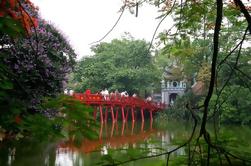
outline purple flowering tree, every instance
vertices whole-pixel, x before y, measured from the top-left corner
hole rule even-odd
[[[67,111],[74,114],[79,112],[83,114],[84,107],[81,103],[77,103],[69,99],[65,96],[60,96],[56,98],[47,98],[41,102],[44,97],[51,96],[55,96],[62,92],[67,81],[67,74],[72,71],[76,55],[66,39],[57,29],[40,18],[36,10],[22,1],[18,1],[23,13],[32,25],[23,27],[21,22],[14,20],[7,15],[1,15],[0,25],[0,140],[10,138],[19,138],[23,134],[28,136],[37,135],[39,139],[43,136],[48,137],[60,132],[64,128],[60,126],[68,123],[62,123],[66,120],[74,123],[78,120],[67,117],[61,117],[59,112],[63,106],[67,107],[67,104],[74,105],[73,111]],[[48,102],[50,99],[53,104],[45,107],[44,103]],[[84,123],[82,115],[81,117],[81,124]],[[75,131],[79,131],[78,127]],[[31,29],[35,27],[37,29]],[[55,108],[55,103],[57,108]]]
[[[66,39],[57,29],[43,20],[39,18],[39,24],[37,28],[33,31],[32,35],[25,38],[13,39],[3,35],[1,39],[2,51],[7,55],[4,59],[5,63],[10,69],[13,74],[12,78],[14,85],[14,89],[11,93],[15,93],[16,97],[23,101],[25,101],[29,107],[33,110],[39,102],[42,97],[47,96],[54,96],[59,93],[62,92],[66,82],[67,82],[67,74],[72,71],[73,66],[75,62],[76,55]]]

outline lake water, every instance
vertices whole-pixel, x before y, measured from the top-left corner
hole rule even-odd
[[[192,123],[179,122],[155,121],[152,123],[148,121],[141,123],[140,121],[133,123],[129,122],[125,123],[105,124],[100,126],[101,127],[97,130],[98,138],[94,140],[83,139],[77,143],[69,140],[62,140],[55,143],[49,143],[34,141],[23,140],[21,141],[4,143],[0,144],[0,166],[10,165],[17,166],[55,166],[85,166],[102,165],[125,161],[134,159],[138,157],[149,156],[165,152],[173,149],[178,146],[175,145],[183,142],[189,138],[192,128]],[[251,149],[251,130],[247,127],[228,126],[226,127],[222,127],[221,131],[224,132],[224,136],[228,138],[233,138],[230,140],[241,142],[239,146],[245,146],[247,151]],[[127,163],[123,165],[136,166],[153,166],[164,165],[167,157],[164,155],[158,157],[135,161]],[[186,149],[182,148],[172,154],[172,157],[179,156],[184,156],[186,153]]]

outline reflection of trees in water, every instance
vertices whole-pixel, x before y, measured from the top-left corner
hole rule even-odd
[[[129,149],[134,149],[138,150],[147,151],[147,155],[157,154],[167,149],[172,149],[176,147],[170,144],[174,138],[174,134],[167,131],[154,129],[152,126],[152,122],[149,123],[149,126],[144,126],[146,125],[143,121],[141,124],[137,124],[133,123],[121,123],[123,124],[114,123],[110,125],[101,125],[99,131],[99,138],[95,140],[91,140],[85,139],[81,142],[80,146],[78,147],[74,145],[73,140],[70,140],[59,145],[59,147],[68,150],[72,152],[89,153],[100,151],[101,155],[107,155],[109,150],[117,150],[120,154],[125,152]],[[184,149],[181,149],[174,154],[180,155],[185,153]]]

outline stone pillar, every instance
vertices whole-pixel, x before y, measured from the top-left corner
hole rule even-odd
[[[166,90],[165,95],[165,104],[169,105],[169,94]]]
[[[180,81],[179,83],[179,87],[182,88],[183,82],[184,81]]]
[[[165,81],[163,79],[161,82],[161,88],[164,89],[166,88]]]
[[[164,103],[165,103],[165,92],[162,88],[161,95],[161,102]]]

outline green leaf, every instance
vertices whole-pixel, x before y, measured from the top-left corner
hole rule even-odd
[[[0,31],[1,32],[4,34],[7,34],[13,37],[19,36],[24,34],[25,32],[20,22],[9,17],[0,17],[0,24],[1,22]]]
[[[12,82],[4,80],[5,81],[1,81],[0,84],[0,88],[6,90],[8,90],[13,89],[13,85]]]

